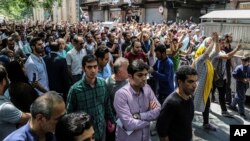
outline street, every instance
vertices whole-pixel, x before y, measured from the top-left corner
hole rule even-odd
[[[202,117],[202,113],[195,112],[195,116],[193,120],[193,141],[229,141],[230,139],[229,140],[230,134],[229,136],[230,129],[230,125],[243,125],[250,124],[249,120],[250,114],[249,115],[250,109],[248,105],[246,108],[245,107],[247,118],[248,116],[248,120],[246,120],[239,116],[239,114],[235,112],[228,109],[228,111],[234,115],[234,118],[228,118],[221,116],[221,109],[219,104],[217,103],[211,103],[210,112],[210,123],[211,123],[217,127],[217,131],[216,132],[212,131],[207,131],[202,128],[203,119]],[[159,141],[159,139],[157,135],[153,136],[152,137],[152,141]]]

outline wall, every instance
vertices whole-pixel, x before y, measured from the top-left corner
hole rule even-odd
[[[200,9],[188,8],[178,8],[179,16],[179,18],[185,21],[186,20],[188,20],[192,15],[194,22],[198,23],[200,21],[199,16],[200,18]]]

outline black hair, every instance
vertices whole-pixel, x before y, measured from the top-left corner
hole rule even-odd
[[[140,41],[136,40],[131,43],[131,47],[134,48],[134,46],[135,42],[139,42],[140,44]]]
[[[154,51],[156,52],[165,53],[166,53],[166,49],[165,45],[159,44],[161,45],[156,46]]]
[[[30,44],[31,47],[35,46],[37,42],[41,40],[41,38],[37,37],[35,37],[31,39]]]
[[[93,126],[92,123],[90,116],[88,114],[81,112],[77,113],[71,113],[63,116],[58,122],[55,129],[55,136],[57,141],[74,141],[74,139],[75,137],[80,135],[84,133],[85,130],[89,129]]]
[[[182,66],[177,70],[176,75],[176,80],[179,81],[177,80],[185,81],[187,79],[187,75],[197,75],[197,71],[193,68],[192,67],[187,65],[184,65]]]
[[[96,58],[100,58],[103,59],[105,55],[105,54],[109,53],[109,52],[108,48],[98,48],[95,53]]]
[[[55,52],[59,51],[59,44],[56,42],[52,42],[50,45],[50,47],[51,51],[55,51]]]
[[[136,72],[138,72],[145,70],[144,69],[148,70],[149,68],[149,67],[146,63],[145,64],[143,60],[135,60],[130,64],[129,65],[127,71],[129,72],[127,73],[133,76]]]
[[[94,55],[87,55],[83,57],[82,62],[82,67],[85,67],[86,63],[93,62],[93,61],[97,61]]]

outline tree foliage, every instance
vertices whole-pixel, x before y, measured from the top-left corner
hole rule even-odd
[[[60,7],[62,0],[42,0],[44,1],[38,0],[0,0],[0,13],[5,16],[9,18],[16,19],[23,19],[23,18],[32,16],[32,8],[37,7],[41,7],[45,9],[51,16],[52,14],[52,10],[55,3],[56,2],[58,2],[58,4]]]

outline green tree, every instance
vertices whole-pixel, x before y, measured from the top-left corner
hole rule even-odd
[[[58,4],[58,6],[62,6],[61,5],[62,0],[43,0],[41,3],[40,0],[0,0],[0,13],[9,18],[17,19],[21,19],[27,16],[27,15],[31,16],[32,14],[32,8],[37,7],[41,7],[45,9],[49,14],[51,17],[52,15],[52,10],[55,3],[56,1]]]

